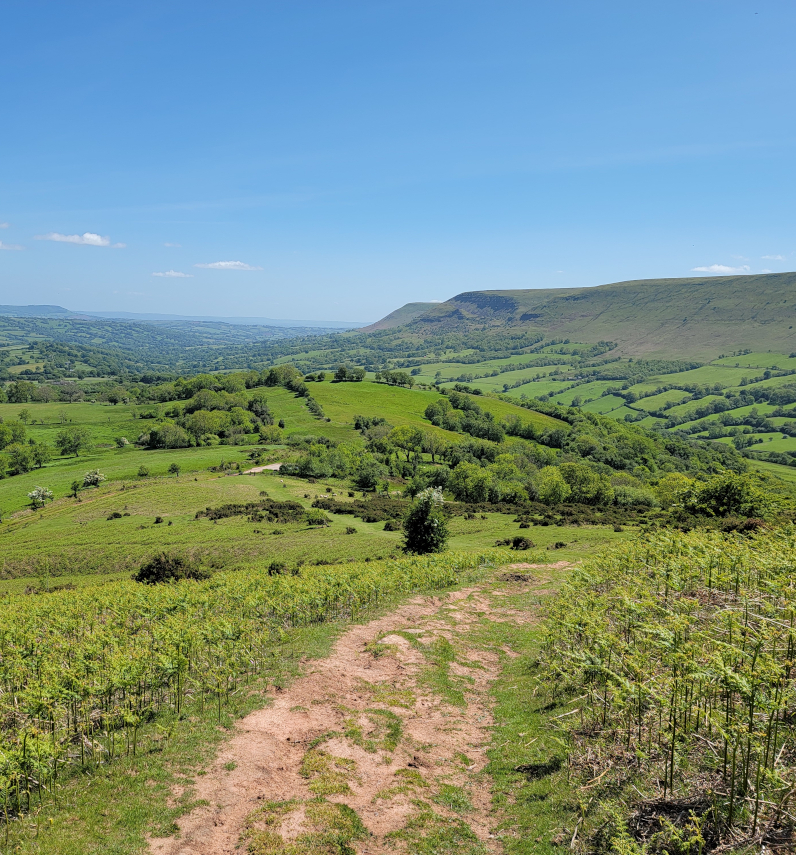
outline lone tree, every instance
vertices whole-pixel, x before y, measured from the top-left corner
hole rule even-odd
[[[85,427],[73,427],[66,428],[58,432],[55,442],[60,452],[63,456],[79,456],[80,452],[91,449],[91,434]]]
[[[49,489],[37,486],[27,495],[33,508],[37,509],[44,506],[47,500],[53,500],[53,493]]]
[[[447,525],[442,509],[444,502],[441,489],[427,488],[418,494],[404,521],[404,550],[410,553],[423,554],[440,552],[444,550],[449,536]]]
[[[85,473],[82,486],[86,488],[91,487],[97,487],[102,481],[106,480],[106,476],[97,469]]]

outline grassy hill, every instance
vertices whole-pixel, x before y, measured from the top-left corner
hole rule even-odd
[[[563,337],[586,342],[617,341],[621,355],[638,357],[714,359],[727,350],[747,349],[789,351],[796,347],[796,273],[774,274],[628,281],[589,288],[465,292],[426,311],[410,322],[406,333],[423,336],[443,330],[459,330],[485,326],[485,331],[507,327],[538,331],[549,337]],[[383,329],[381,321],[370,329]]]
[[[359,331],[366,332],[372,332],[378,330],[390,329],[404,325],[414,320],[436,306],[436,303],[416,302],[406,304],[400,308],[395,310],[377,322],[363,328]]]

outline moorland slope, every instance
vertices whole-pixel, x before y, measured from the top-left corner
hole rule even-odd
[[[435,305],[406,324],[407,335],[424,337],[442,332],[520,328],[550,336],[592,343],[602,340],[617,341],[622,356],[715,360],[722,352],[743,349],[789,351],[796,341],[796,273],[627,281],[586,288],[477,291],[462,293],[441,304]],[[399,310],[367,329],[391,328],[389,320],[403,311]]]

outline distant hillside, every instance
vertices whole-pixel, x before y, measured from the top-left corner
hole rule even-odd
[[[86,312],[71,313],[86,317],[129,320],[146,323],[151,322],[164,322],[169,323],[182,322],[219,324],[250,327],[261,326],[278,328],[301,329],[317,329],[327,330],[360,328],[363,322],[301,320],[291,319],[275,319],[260,317],[231,317],[201,316],[147,313],[137,313],[120,311],[112,312],[84,311]]]
[[[5,305],[0,305],[0,316],[17,317],[36,317],[40,318],[61,317],[69,316],[73,314],[71,311],[60,306],[50,305],[29,305],[25,306]]]
[[[165,322],[169,324],[184,322],[254,327],[260,326],[304,330],[320,329],[324,330],[351,329],[362,327],[362,322],[274,319],[259,317],[231,317],[199,316],[176,314],[140,313],[121,311],[73,311],[60,306],[48,305],[0,305],[0,317],[69,318],[79,319],[98,318],[116,320],[129,320],[143,323],[154,322]],[[434,304],[417,304],[427,306]]]
[[[621,355],[650,357],[712,359],[724,352],[745,348],[788,352],[796,349],[796,273],[629,281],[588,288],[488,291],[466,292],[430,308],[405,325],[408,334],[424,336],[446,332],[463,332],[477,328],[496,331],[514,328],[590,343],[605,340],[618,342]],[[385,328],[375,325],[367,329]]]
[[[406,324],[410,322],[419,316],[439,305],[438,303],[416,302],[406,304],[400,308],[392,312],[380,320],[366,327],[362,327],[359,331],[364,332],[371,332],[379,330],[390,329]]]

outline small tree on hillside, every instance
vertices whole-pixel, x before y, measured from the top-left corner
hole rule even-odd
[[[47,500],[53,500],[53,493],[48,489],[38,486],[36,486],[28,495],[33,508],[37,509],[44,506]]]
[[[406,552],[421,554],[440,552],[444,550],[449,536],[447,524],[441,508],[444,502],[441,490],[429,488],[420,492],[417,496],[404,521],[404,548]]]
[[[83,487],[96,487],[107,478],[107,477],[96,469],[85,473],[83,480]]]
[[[90,449],[91,445],[91,434],[85,427],[71,427],[59,431],[56,437],[56,444],[60,452],[64,456],[70,455],[79,456],[80,452]]]

